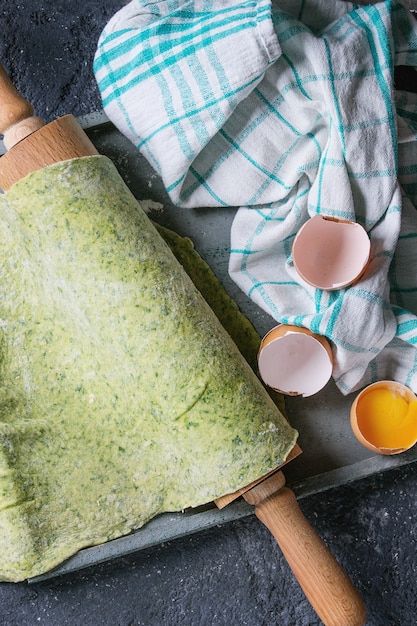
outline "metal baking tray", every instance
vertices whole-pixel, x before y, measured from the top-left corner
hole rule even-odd
[[[214,208],[180,209],[172,204],[159,177],[130,141],[120,133],[101,111],[79,118],[80,123],[101,154],[108,156],[114,163],[130,190],[150,211],[149,215],[155,221],[192,240],[196,249],[222,282],[226,290],[262,336],[277,323],[251,301],[233,282],[228,275],[229,243],[230,226],[235,212],[234,208]],[[417,446],[405,453],[393,457],[373,454],[358,442],[351,431],[349,415],[353,395],[343,396],[331,380],[321,392],[309,398],[286,397],[286,411],[290,422],[300,432],[299,441],[303,453],[284,468],[287,482],[299,498],[319,492],[412,462],[417,461]],[[198,531],[252,514],[253,508],[240,499],[219,511],[214,504],[174,514],[161,514],[134,533],[98,546],[84,549],[47,574],[29,579],[29,582],[35,582],[84,568]]]

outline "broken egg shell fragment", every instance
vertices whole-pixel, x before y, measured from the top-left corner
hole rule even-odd
[[[346,287],[360,279],[369,263],[371,247],[370,240],[364,228],[359,224],[350,221],[317,215],[308,220],[300,229],[293,242],[292,253],[295,268],[300,277],[312,286],[325,290],[334,290]]]
[[[260,376],[266,385],[277,391],[286,395],[307,397],[315,394],[325,386],[331,377],[333,366],[333,357],[330,345],[324,337],[313,333],[307,329],[297,326],[281,324],[267,333],[263,339],[258,354],[258,367]]]

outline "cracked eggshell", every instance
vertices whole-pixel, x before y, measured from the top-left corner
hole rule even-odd
[[[313,286],[325,290],[334,290],[346,287],[357,281],[363,274],[369,262],[371,247],[370,240],[364,228],[359,224],[350,221],[340,220],[324,216],[316,215],[308,220],[301,228],[295,237],[292,249],[292,253],[294,265],[300,277]]]
[[[322,389],[330,379],[333,367],[333,356],[329,342],[323,337],[301,327],[283,324],[274,328],[263,338],[258,355],[258,367],[260,376],[266,385],[284,394],[295,396],[300,395],[306,397],[313,395]]]

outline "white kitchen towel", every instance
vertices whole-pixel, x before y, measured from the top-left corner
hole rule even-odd
[[[93,67],[108,117],[142,152],[160,175],[173,202],[180,207],[239,206],[231,231],[230,274],[237,284],[277,321],[304,326],[331,339],[335,362],[333,377],[344,394],[383,377],[401,381],[417,390],[417,95],[394,89],[394,66],[399,65],[417,66],[417,21],[400,3],[386,1],[368,7],[336,0],[167,0],[156,2],[133,0],[110,20],[100,39]],[[362,279],[347,289],[329,292],[309,287],[295,272],[291,255],[292,242],[301,225],[315,213],[356,221],[366,228],[372,243],[371,261]]]

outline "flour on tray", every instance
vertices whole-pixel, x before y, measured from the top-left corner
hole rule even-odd
[[[155,201],[151,199],[144,199],[139,201],[141,206],[143,210],[146,214],[153,212],[161,213],[163,211],[164,207],[162,203]]]

